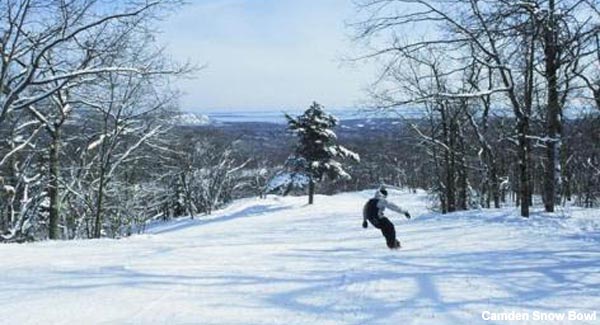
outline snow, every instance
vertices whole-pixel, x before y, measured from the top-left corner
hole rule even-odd
[[[341,154],[345,157],[349,157],[349,158],[354,160],[358,162],[360,162],[360,158],[359,154],[356,153],[347,149],[347,148],[341,146],[337,146],[339,147],[337,148]]]
[[[107,135],[103,134],[99,136],[99,139],[89,144],[87,148],[88,151],[93,150],[103,142],[106,136]]]
[[[203,126],[210,125],[211,121],[209,117],[205,115],[201,114],[189,113],[181,113],[172,117],[170,123],[177,126]]]
[[[13,186],[7,185],[3,185],[3,187],[2,188],[5,193],[15,194],[16,192],[15,188]]]
[[[148,233],[119,240],[55,241],[18,245],[0,245],[0,257],[3,263],[0,285],[0,313],[5,324],[390,324],[598,324],[598,321],[556,322],[522,321],[484,322],[481,317],[483,311],[498,313],[570,312],[595,312],[600,305],[600,223],[597,210],[570,208],[551,215],[537,212],[528,220],[519,217],[515,208],[461,212],[444,216],[428,211],[426,193],[413,194],[391,190],[389,200],[412,212],[413,220],[389,213],[404,248],[398,251],[388,250],[378,229],[361,229],[363,204],[370,196],[372,191],[315,197],[315,206],[306,205],[306,197],[294,197],[240,200],[211,216],[192,220],[186,219],[150,226]]]
[[[309,183],[309,177],[301,173],[286,172],[282,172],[274,176],[268,183],[266,187],[266,194],[277,189],[281,189],[286,187],[292,184],[296,188],[302,188]]]
[[[321,132],[320,132],[322,136],[329,139],[333,139],[335,140],[337,139],[337,135],[330,129],[323,129],[325,130],[321,130]]]

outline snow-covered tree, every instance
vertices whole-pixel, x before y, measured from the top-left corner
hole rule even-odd
[[[358,154],[344,147],[337,144],[337,136],[332,130],[338,123],[337,118],[325,112],[323,106],[313,101],[313,104],[301,115],[295,118],[287,114],[285,115],[288,122],[288,128],[299,137],[299,141],[293,156],[304,161],[302,168],[304,174],[308,177],[309,193],[309,204],[312,204],[315,190],[315,183],[321,181],[325,175],[329,178],[333,180],[340,178],[345,179],[351,179],[350,175],[344,170],[342,164],[335,158],[349,158],[356,161],[360,160]]]
[[[0,134],[8,136],[6,143],[0,143],[0,176],[14,191],[6,204],[0,201],[0,232],[5,233],[4,240],[16,241],[31,237],[57,239],[74,237],[75,215],[66,213],[72,201],[71,197],[83,197],[82,191],[73,191],[65,176],[71,166],[66,165],[68,145],[78,146],[88,134],[84,133],[75,134],[74,129],[82,125],[85,117],[91,117],[83,110],[87,107],[105,107],[108,102],[122,105],[125,110],[133,98],[115,96],[126,92],[116,91],[117,85],[105,81],[111,78],[149,80],[157,74],[172,74],[173,71],[157,71],[156,61],[164,57],[157,49],[149,59],[140,57],[155,47],[153,22],[159,19],[165,12],[179,5],[179,1],[140,1],[112,2],[88,0],[60,1],[31,0],[27,1],[1,1],[0,6],[0,71]],[[102,94],[113,91],[115,97],[101,97],[90,91],[93,86],[103,90]],[[94,140],[92,147],[100,147],[111,134],[100,134],[100,141]],[[154,82],[152,86],[160,93],[165,87]],[[38,205],[43,213],[34,213]],[[31,231],[38,226],[42,231]],[[141,108],[146,103],[136,103]],[[36,227],[27,227],[33,223]],[[120,130],[126,129],[119,125]]]

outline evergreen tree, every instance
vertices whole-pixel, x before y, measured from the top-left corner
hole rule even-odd
[[[299,141],[293,156],[296,160],[304,162],[302,168],[308,178],[309,190],[309,204],[312,204],[315,190],[315,183],[321,181],[325,175],[332,180],[341,179],[350,179],[350,175],[344,170],[341,163],[334,158],[349,158],[359,162],[359,155],[337,144],[337,136],[332,130],[338,123],[337,118],[325,112],[320,104],[313,102],[309,109],[304,112],[304,114],[294,118],[287,114],[288,128],[299,137]]]

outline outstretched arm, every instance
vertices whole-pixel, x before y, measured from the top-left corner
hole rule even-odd
[[[398,213],[403,214],[407,217],[406,218],[410,219],[411,217],[408,211],[401,208],[393,203],[386,200],[386,207],[393,211],[394,211]]]

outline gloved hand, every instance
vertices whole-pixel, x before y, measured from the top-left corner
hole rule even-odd
[[[362,225],[363,228],[367,228],[368,226],[368,224],[366,220],[364,220],[362,224]]]
[[[407,219],[411,219],[411,215],[407,212],[405,212],[405,215]]]

